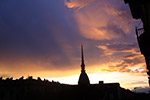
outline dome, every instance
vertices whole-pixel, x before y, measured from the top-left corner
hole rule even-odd
[[[85,71],[82,71],[79,78],[78,85],[84,85],[85,86],[90,84],[90,82],[88,76]]]

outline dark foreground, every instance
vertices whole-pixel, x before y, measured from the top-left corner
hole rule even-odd
[[[21,78],[17,80],[8,79],[4,80],[1,77],[0,82],[0,100],[150,100],[150,94],[140,93],[134,93],[128,90],[126,90],[120,87],[118,83],[108,84],[102,84],[104,83],[89,85],[91,86],[85,86],[71,85],[61,84],[57,82],[50,82],[46,80],[43,81],[39,78],[36,80],[31,77],[27,78],[29,79],[25,79]]]

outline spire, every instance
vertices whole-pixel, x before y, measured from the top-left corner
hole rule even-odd
[[[88,86],[90,83],[88,76],[85,71],[84,57],[83,50],[83,45],[81,45],[81,73],[79,78],[78,85],[83,86]]]
[[[83,45],[81,45],[81,58],[82,56],[81,61],[81,71],[85,71],[85,67],[84,60],[83,47]]]

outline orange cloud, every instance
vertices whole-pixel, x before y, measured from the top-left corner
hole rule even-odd
[[[132,75],[136,75],[141,76],[139,75],[144,76],[142,75],[146,76],[146,70],[144,57],[142,56],[138,48],[137,49],[137,45],[133,43],[134,44],[130,43],[119,43],[113,42],[115,43],[107,43],[104,45],[99,45],[98,48],[101,49],[104,53],[103,55],[104,57],[109,56],[112,58],[114,57],[118,59],[119,60],[112,61],[112,62],[108,60],[108,62],[105,67],[102,68],[101,71],[108,72],[113,72],[130,73]],[[118,56],[120,57],[117,57],[119,53],[120,54],[122,54]]]
[[[107,0],[98,1],[94,0],[80,0],[82,2],[79,2],[79,0],[70,0],[72,1],[68,2],[65,0],[65,5],[69,8],[83,8],[79,10],[77,10],[74,12],[74,16],[76,20],[80,31],[83,36],[90,39],[100,40],[104,40],[106,39],[108,40],[116,38],[122,38],[124,37],[131,32],[132,24],[128,24],[132,22],[131,21],[128,17],[129,15],[128,11],[124,11],[118,8],[112,4]],[[122,17],[125,16],[127,17]],[[127,20],[124,20],[125,19]]]
[[[136,55],[138,56],[131,57],[133,58],[129,57],[129,59],[126,57],[122,59],[120,59],[120,61],[115,62],[111,62],[105,65],[105,67],[101,67],[101,68],[100,70],[104,72],[116,72],[127,73],[133,75],[142,76],[146,76],[146,69],[144,59],[142,56]]]
[[[66,0],[64,0],[65,4],[68,8],[82,8],[87,5],[91,2],[95,0],[70,0],[69,2]]]
[[[26,59],[20,60],[14,61],[16,60],[11,61],[7,60],[8,61],[1,61],[0,64],[1,68],[0,66],[0,76],[5,77],[3,78],[10,77],[18,78],[22,76],[27,77],[31,75],[32,76],[36,78],[37,77],[45,78],[56,77],[62,77],[66,76],[73,75],[80,72],[80,66],[72,65],[68,64],[68,66],[62,67],[64,65],[60,66],[57,66],[51,63],[51,61],[46,61],[41,58],[35,59],[31,59],[30,57],[30,60]],[[54,58],[52,58],[56,60],[57,58],[58,57]]]
[[[137,55],[135,56],[140,55],[140,53],[136,43],[128,43],[114,42],[115,43],[111,42],[113,43],[100,44],[102,45],[97,46],[98,48],[104,51],[104,55],[112,55],[118,53],[123,53],[121,54],[126,53],[128,53],[133,54],[129,56],[131,57],[129,58],[133,57],[133,55]]]

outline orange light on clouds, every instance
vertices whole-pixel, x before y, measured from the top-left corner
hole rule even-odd
[[[112,5],[107,1],[102,0],[101,2],[93,0],[70,0],[70,2],[68,2],[65,0],[65,5],[69,8],[73,8],[75,9],[74,14],[74,16],[78,24],[79,29],[83,36],[90,39],[103,40],[107,39],[109,40],[115,38],[120,38],[121,36],[115,33],[109,29],[104,29],[110,25],[108,24],[113,24],[115,28],[116,26],[122,29],[124,29],[123,30],[125,34],[129,34],[131,31],[132,26],[127,22],[130,20],[125,17],[121,16],[124,15],[128,16],[130,15],[128,12],[119,10],[114,6]],[[81,8],[77,10],[76,9],[76,8]],[[126,21],[127,19],[128,21]]]
[[[87,5],[91,2],[95,0],[70,0],[70,2],[69,2],[66,0],[64,0],[65,4],[68,8],[79,8],[79,9]]]

